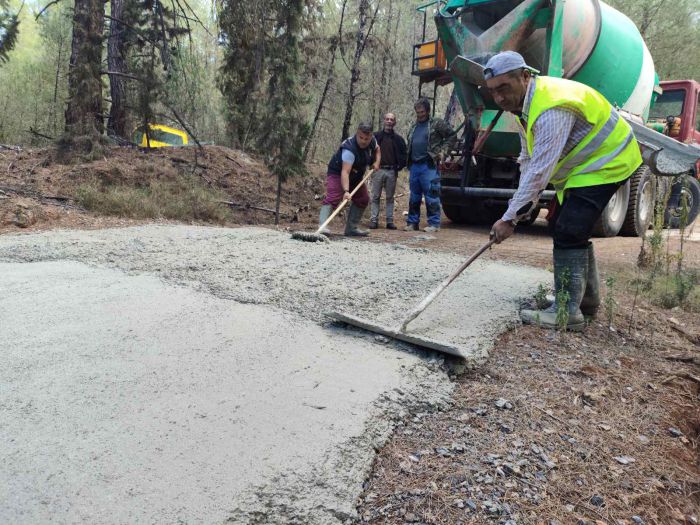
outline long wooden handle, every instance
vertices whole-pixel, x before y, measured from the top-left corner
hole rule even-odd
[[[322,224],[320,226],[315,233],[320,234],[326,227],[344,207],[350,199],[347,200],[343,199],[342,201],[325,222]],[[370,169],[363,179],[361,181],[350,193],[351,198],[359,189],[369,178],[372,174],[374,170]]]
[[[408,324],[429,306],[447,287],[451,283],[475,260],[485,251],[495,243],[495,239],[490,239],[489,241],[451,273],[442,283],[427,296],[420,303],[405,319],[401,325],[399,331],[404,332]]]

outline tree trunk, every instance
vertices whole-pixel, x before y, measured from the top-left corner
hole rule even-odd
[[[387,108],[386,112],[390,111],[389,102],[392,98],[392,91],[395,65],[396,61],[395,56],[390,56],[387,75],[388,77],[388,81],[385,86],[385,97]],[[392,53],[399,48],[398,40],[402,9],[402,5],[400,2],[397,8],[396,22],[394,30],[394,39],[391,47]]]
[[[280,213],[280,206],[282,190],[282,185],[283,183],[281,174],[278,174],[277,181],[278,182],[277,187],[276,197],[275,210],[275,225],[279,225]]]
[[[366,41],[365,30],[367,23],[367,14],[369,7],[369,0],[359,0],[358,15],[359,24],[356,36],[356,46],[351,71],[351,76],[342,131],[342,135],[340,139],[342,141],[349,136],[351,123],[355,101],[357,96],[356,90],[360,77],[360,62]]]
[[[124,35],[126,29],[122,23],[124,11],[124,0],[111,0],[111,7],[110,30],[107,47],[108,70],[112,72],[126,74],[128,69],[125,60],[126,50]],[[126,125],[125,77],[118,74],[109,74],[111,104],[107,129],[109,135],[125,138],[128,136]]]
[[[63,54],[64,38],[61,36],[58,43],[58,52],[56,62],[56,67],[54,83],[54,87],[50,118],[52,133],[55,136],[58,132],[58,125],[57,121],[58,109],[58,92],[61,66],[63,62]]]
[[[306,142],[303,155],[303,161],[306,162],[310,148],[313,142],[319,120],[323,110],[327,96],[335,78],[334,72],[335,68],[336,53],[339,45],[342,39],[342,35],[345,13],[347,4],[347,0],[343,0],[337,38],[332,41],[331,48],[331,59],[327,71],[326,80],[314,117],[307,142]]]
[[[68,79],[68,100],[65,115],[65,145],[72,148],[77,147],[87,152],[91,151],[98,141],[103,131],[102,112],[101,64],[104,21],[104,0],[75,0],[73,20],[73,34]]]
[[[379,116],[379,128],[381,129],[383,125],[383,117],[389,110],[388,88],[387,83],[391,81],[391,76],[388,71],[389,67],[390,47],[389,41],[391,37],[391,33],[393,18],[393,0],[389,0],[388,10],[386,22],[386,29],[385,38],[383,44],[382,60],[379,92],[380,105]]]
[[[314,138],[317,126],[325,104],[326,99],[334,80],[334,71],[338,41],[334,40],[331,49],[331,58],[327,72],[326,80],[312,123],[308,139],[305,145],[303,156],[304,163],[306,162],[310,148]]]

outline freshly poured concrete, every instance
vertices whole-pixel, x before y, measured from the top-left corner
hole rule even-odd
[[[186,523],[348,523],[354,518],[354,504],[377,447],[386,440],[395,421],[410,411],[442,406],[452,388],[437,355],[417,352],[403,343],[380,344],[368,333],[322,323],[324,310],[345,310],[392,325],[460,261],[459,257],[390,245],[343,241],[320,245],[300,242],[270,230],[153,226],[90,232],[57,232],[0,238],[0,443],[0,522]],[[415,322],[416,331],[473,348],[475,362],[482,358],[495,337],[516,320],[517,302],[549,278],[545,272],[511,265],[476,263]]]

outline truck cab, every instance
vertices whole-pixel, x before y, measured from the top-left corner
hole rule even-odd
[[[680,142],[697,145],[700,147],[700,83],[693,80],[674,80],[660,82],[660,86],[663,91],[658,97],[650,111],[647,126],[671,137]]]
[[[665,214],[665,223],[672,227],[680,226],[683,209],[686,209],[688,223],[692,223],[700,212],[700,83],[694,80],[671,80],[660,82],[661,93],[656,100],[650,111],[646,124],[649,128],[653,129],[678,141],[698,148],[698,157],[693,176],[686,177],[673,181],[666,181],[666,185],[661,185],[664,193],[669,193]]]

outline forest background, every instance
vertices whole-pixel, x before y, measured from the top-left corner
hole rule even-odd
[[[16,41],[0,66],[0,144],[44,147],[65,139],[76,112],[69,106],[85,102],[93,92],[92,113],[97,117],[88,127],[100,136],[119,135],[128,140],[140,122],[154,121],[187,129],[200,141],[220,144],[268,155],[271,164],[290,165],[302,160],[325,161],[358,120],[370,121],[379,130],[383,113],[390,110],[398,115],[398,131],[405,134],[413,119],[413,105],[418,93],[418,78],[411,76],[412,47],[422,39],[423,16],[415,11],[420,2],[413,0],[262,0],[254,2],[235,0],[204,1],[68,0],[13,0],[1,6],[0,26],[15,14],[19,23]],[[636,23],[646,41],[661,79],[700,78],[700,0],[613,0],[609,3],[629,16]],[[76,75],[76,61],[92,55],[91,74],[100,80],[90,86],[85,76]],[[444,89],[437,108],[445,105],[450,93]],[[294,158],[275,148],[283,141]],[[427,38],[434,37],[434,24],[428,19]],[[86,134],[84,126],[72,136]],[[8,33],[0,30],[0,40]],[[117,104],[121,114],[113,114]]]

